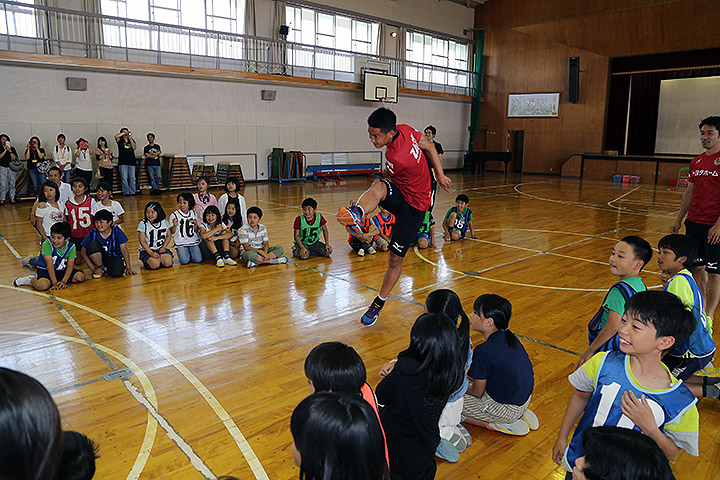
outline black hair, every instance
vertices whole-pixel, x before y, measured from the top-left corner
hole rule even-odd
[[[457,201],[461,201],[467,204],[469,203],[469,199],[467,195],[462,193],[460,194],[458,194],[455,200],[457,203]]]
[[[366,383],[366,368],[360,355],[351,347],[340,342],[325,342],[314,347],[305,359],[304,367],[305,375],[313,384],[315,390],[319,392],[326,391],[360,395],[362,386]]]
[[[263,214],[262,210],[257,206],[250,206],[252,207],[248,208],[247,213],[248,216],[252,213],[256,214],[259,218],[262,218]]]
[[[307,206],[311,207],[314,210],[316,210],[318,205],[316,200],[310,197],[304,199],[301,205],[301,209]]]
[[[667,457],[653,439],[636,430],[612,426],[600,426],[586,429],[582,436],[582,442],[585,454],[586,467],[583,471],[584,476],[589,480],[675,480]]]
[[[40,148],[41,146],[41,142],[38,136],[32,136],[30,139],[30,141],[34,140],[37,141],[37,147]]]
[[[676,295],[663,291],[644,291],[634,295],[627,300],[625,310],[625,315],[635,315],[644,325],[652,325],[656,330],[656,338],[664,336],[672,336],[675,340],[674,345],[679,345],[685,342],[695,330],[697,323],[693,315]]]
[[[446,314],[427,313],[418,317],[411,330],[410,343],[408,348],[399,354],[398,358],[405,356],[411,357],[421,364],[415,371],[400,371],[404,375],[416,375],[424,371],[428,371],[428,384],[426,390],[426,394],[431,397],[441,397],[450,394],[460,387],[465,377],[459,349],[459,336],[455,325]]]
[[[144,211],[144,217],[143,221],[148,222],[147,217],[147,212],[146,214],[148,208],[152,208],[157,214],[156,222],[159,223],[166,219],[166,214],[161,204],[157,201],[151,201],[146,204]]]
[[[88,183],[86,179],[78,176],[78,177],[73,178],[73,180],[69,183],[72,185],[79,183],[83,184],[84,187],[86,192],[88,191],[89,187]]]
[[[658,244],[658,249],[666,249],[672,251],[675,255],[675,261],[680,257],[686,257],[686,261],[682,263],[684,267],[692,272],[693,266],[693,261],[696,257],[698,248],[696,243],[693,239],[686,235],[680,234],[672,234],[661,238]]]
[[[70,224],[67,222],[63,221],[59,222],[53,224],[50,229],[50,234],[57,234],[62,235],[65,239],[71,238],[71,232],[72,232]]]
[[[97,190],[101,190],[100,189],[107,191],[112,192],[112,185],[108,182],[104,181],[97,183]]]
[[[620,241],[624,242],[632,247],[635,258],[642,261],[643,265],[640,270],[651,260],[653,252],[651,245],[644,239],[638,236],[631,235],[623,237]]]
[[[199,176],[196,181],[196,185],[201,181],[205,181],[206,185],[210,185],[210,180],[208,176],[202,175],[203,176]]]
[[[459,343],[461,360],[463,367],[463,374],[465,374],[464,367],[467,362],[470,346],[470,324],[469,319],[464,311],[459,297],[454,291],[447,289],[439,289],[430,293],[427,298],[425,303],[428,313],[442,313],[446,315],[456,324],[459,337]],[[459,324],[457,324],[459,318]]]
[[[48,202],[47,198],[45,197],[44,188],[47,187],[51,187],[55,192],[55,202],[59,202],[60,195],[58,186],[55,182],[50,180],[46,180],[39,188],[38,197],[38,202]]]
[[[228,192],[227,185],[230,183],[234,183],[236,187],[236,191],[239,189],[240,185],[240,184],[239,180],[235,177],[228,177],[226,181],[225,182],[225,192]]]
[[[222,221],[222,215],[221,215],[218,207],[214,205],[210,205],[205,208],[205,209],[203,213],[203,217],[202,219],[204,223],[209,224],[208,220],[207,219],[207,215],[210,213],[214,213],[216,216],[216,225],[221,223]]]
[[[4,136],[6,138],[8,142],[10,141],[10,137],[6,134],[5,133],[1,133],[0,135],[0,139],[1,141]]]
[[[473,306],[474,312],[477,314],[481,312],[485,318],[492,318],[496,328],[500,331],[504,332],[506,341],[509,347],[513,348],[517,348],[518,342],[517,338],[509,329],[509,323],[512,313],[512,304],[505,298],[495,294],[483,294],[476,299]]]
[[[114,222],[113,221],[113,214],[109,210],[103,209],[99,209],[94,215],[94,222],[96,222],[100,220],[104,220],[110,223]]]
[[[79,148],[82,141],[88,143],[87,140],[82,137],[80,137],[76,142],[76,144]]]
[[[149,138],[147,137],[151,136],[153,137],[153,141],[156,137],[155,134],[151,132],[149,132],[146,134],[146,138],[147,138],[149,142]]]
[[[190,210],[194,209],[196,203],[194,197],[191,193],[187,192],[183,192],[179,194],[178,194],[176,198],[176,202],[178,202],[182,199],[186,200],[188,202]]]
[[[385,455],[385,443],[378,417],[368,402],[358,395],[322,392],[314,394],[301,401],[292,413],[290,426],[295,446],[301,456],[299,480],[381,480],[389,477],[388,467]]]
[[[225,211],[222,217],[222,220],[229,228],[237,230],[243,226],[242,214],[239,203],[237,198],[229,198],[227,205],[226,203]],[[235,216],[231,218],[227,212],[227,206],[231,205],[231,204],[235,206],[236,210]]]
[[[430,130],[430,131],[433,136],[435,136],[437,131],[435,127],[431,125],[429,125],[423,130]]]
[[[119,133],[122,133],[123,131],[124,130],[128,132],[129,134],[129,129],[127,127],[123,127],[121,128]]]
[[[91,480],[95,474],[98,448],[97,444],[85,435],[75,431],[63,431],[63,450],[62,461],[55,480]]]
[[[107,140],[104,136],[99,136],[97,140],[97,147],[98,147],[102,146],[100,144],[101,139],[104,143],[106,145],[104,146],[109,148],[109,146]]]
[[[382,133],[387,133],[393,130],[397,130],[396,124],[397,120],[395,113],[392,110],[382,107],[372,112],[372,113],[368,118],[368,126],[372,128],[379,128]]]
[[[720,116],[711,116],[702,120],[699,125],[699,130],[700,128],[701,130],[704,125],[709,125],[714,126],[719,132],[720,130]]]
[[[61,138],[66,139],[66,137],[63,133],[59,133],[56,138],[59,140]]]
[[[61,173],[61,172],[60,168],[55,165],[49,168],[47,172],[48,173],[52,171],[56,171]]]
[[[4,480],[54,480],[62,456],[63,442],[60,414],[56,405],[46,388],[35,379],[23,373],[0,367],[0,443],[2,450],[0,457],[0,474]]]

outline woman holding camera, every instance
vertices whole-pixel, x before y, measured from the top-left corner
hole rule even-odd
[[[90,146],[87,140],[81,137],[77,140],[76,144],[78,148],[75,153],[76,158],[75,165],[75,175],[79,177],[84,178],[89,186],[93,178],[93,173],[97,168],[93,150]]]
[[[45,162],[45,151],[41,146],[40,137],[32,136],[28,144],[25,153],[25,157],[27,161],[27,166],[28,174],[32,183],[34,194],[39,195],[40,187],[45,180],[45,174],[49,168],[49,162]]]

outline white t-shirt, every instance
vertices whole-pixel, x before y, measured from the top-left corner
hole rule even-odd
[[[195,212],[191,208],[186,215],[181,210],[177,210],[170,215],[170,222],[173,225],[176,218],[178,222],[174,235],[174,239],[176,247],[183,246],[194,246],[199,244],[201,240],[196,227],[197,218]]]
[[[100,210],[106,210],[111,212],[113,216],[113,222],[119,221],[119,217],[125,213],[124,209],[120,203],[114,200],[111,200],[111,205],[107,206],[102,204],[102,202],[98,201],[93,198],[92,203],[91,209],[91,213],[94,217],[96,213]]]
[[[219,226],[223,227],[212,235],[213,236],[218,236],[222,234],[223,232],[227,227],[224,223],[220,222],[215,226]],[[209,232],[214,227],[210,227],[207,223],[203,223],[202,222],[201,227],[205,232]]]
[[[164,245],[168,230],[171,226],[167,219],[165,219],[155,225],[148,221],[142,220],[138,223],[137,232],[145,232],[145,239],[147,244],[151,250],[158,250]],[[144,250],[141,244],[139,249],[140,251]]]
[[[65,205],[67,201],[74,197],[71,186],[70,184],[61,181],[59,187],[59,205]]]
[[[50,235],[50,230],[53,224],[63,221],[64,217],[62,210],[58,207],[53,206],[49,203],[43,202],[44,207],[38,206],[35,214],[37,218],[42,218],[42,226],[48,239]]]
[[[71,170],[73,157],[72,150],[68,145],[64,145],[61,149],[59,144],[54,147],[52,156],[57,165],[64,171],[68,171]],[[62,167],[61,164],[65,164]]]
[[[75,167],[83,171],[92,171],[92,159],[88,149],[83,150],[81,149],[78,156],[76,158],[76,162]]]

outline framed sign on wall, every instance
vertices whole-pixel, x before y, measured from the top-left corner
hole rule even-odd
[[[559,111],[560,93],[538,93],[534,94],[508,94],[508,117],[559,117]]]

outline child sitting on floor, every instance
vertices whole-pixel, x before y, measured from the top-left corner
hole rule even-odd
[[[133,275],[137,274],[132,268],[127,244],[128,238],[121,227],[113,225],[112,213],[106,210],[99,210],[94,219],[95,228],[83,239],[81,254],[85,262],[92,272],[93,278],[98,279],[107,274],[113,277],[120,277],[124,275]]]
[[[269,239],[266,227],[260,223],[263,213],[259,207],[255,206],[251,206],[247,212],[247,224],[242,226],[239,233],[239,241],[243,247],[242,258],[249,268],[265,264],[279,264],[288,263],[288,258],[284,255],[284,250],[282,246],[269,246]]]
[[[373,223],[378,230],[378,234],[374,236],[373,243],[376,249],[384,252],[388,251],[392,236],[392,232],[395,222],[395,216],[386,209],[380,206],[379,211],[372,219]]]
[[[193,209],[195,204],[193,195],[184,191],[177,196],[178,209],[170,215],[172,226],[170,230],[174,237],[174,241],[180,265],[184,265],[190,262],[199,263],[203,260],[202,252],[200,247],[201,239],[198,233],[199,227],[196,215]]]
[[[243,224],[243,220],[240,211],[240,207],[236,198],[231,198],[225,205],[225,211],[222,220],[223,223],[232,234],[229,240],[230,257],[233,259],[239,257],[242,247],[239,241],[239,231]]]
[[[465,238],[468,228],[470,232],[470,238],[475,238],[473,230],[472,219],[472,211],[466,206],[470,203],[468,196],[464,194],[459,194],[456,198],[456,205],[450,208],[446,214],[445,218],[442,225],[444,230],[444,239],[450,241],[456,241]]]
[[[302,215],[298,215],[295,219],[293,228],[294,232],[294,244],[292,250],[293,256],[302,260],[306,260],[312,255],[328,257],[332,252],[332,248],[329,243],[328,231],[325,218],[321,214],[316,212],[317,208],[317,202],[312,198],[305,198],[302,203]],[[320,241],[320,234],[322,233],[325,243]]]
[[[169,247],[172,237],[169,233],[171,226],[167,219],[164,210],[159,202],[155,201],[151,201],[146,205],[144,219],[140,221],[137,228],[139,244],[139,256],[141,261],[146,269],[157,269],[161,267],[171,267],[173,264],[173,254]]]
[[[209,259],[214,258],[218,269],[228,265],[234,266],[238,263],[230,257],[229,244],[229,240],[233,235],[226,226],[222,223],[220,213],[217,206],[213,205],[209,205],[204,211],[203,216],[203,222],[199,229],[200,236],[203,240],[200,247],[203,254],[203,258]]]
[[[103,182],[98,183],[95,198],[92,203],[91,212],[93,216],[97,213],[97,211],[102,209],[110,211],[113,215],[113,224],[117,226],[123,223],[125,210],[120,203],[111,198],[112,192],[112,187],[109,183]]]
[[[357,227],[345,227],[349,234],[348,243],[352,250],[362,257],[367,253],[373,255],[377,252],[372,245],[373,240],[379,232],[378,228],[372,223],[370,218],[364,216],[360,227],[361,232],[356,231]]]

